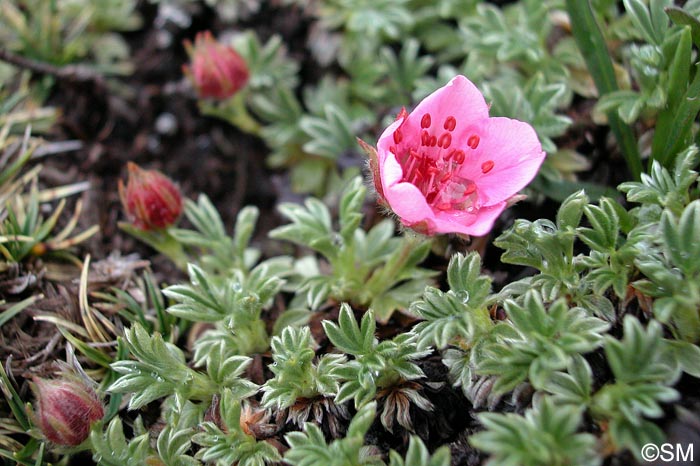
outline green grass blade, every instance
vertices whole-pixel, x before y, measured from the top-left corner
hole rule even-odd
[[[589,71],[601,96],[605,95],[618,89],[612,62],[608,54],[607,46],[594,16],[589,0],[566,0],[567,11],[571,20],[572,34],[586,62]],[[642,165],[636,139],[631,127],[625,124],[614,111],[608,114],[609,125],[619,144],[633,178],[639,180],[642,170]]]

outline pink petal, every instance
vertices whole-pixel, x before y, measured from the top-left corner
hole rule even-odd
[[[432,219],[435,215],[427,203],[424,196],[416,186],[410,183],[400,181],[403,175],[401,167],[395,159],[393,155],[385,158],[385,162],[380,167],[380,171],[385,198],[393,212],[405,223],[409,224],[416,223],[428,219]]]
[[[493,205],[506,200],[522,189],[535,177],[545,156],[536,133],[530,125],[520,121],[502,117],[484,119],[467,130],[479,136],[479,146],[475,149],[465,149],[467,156],[460,175],[476,183],[482,205]]]
[[[421,120],[426,113],[431,115],[431,127],[438,134],[444,130],[443,126],[447,117],[452,116],[456,121],[456,131],[477,121],[488,118],[488,107],[481,93],[472,82],[462,75],[457,75],[448,84],[432,93],[419,103],[407,118],[411,124],[411,129],[421,129]]]
[[[456,212],[452,213],[448,211],[437,213],[436,217],[433,221],[436,233],[460,233],[472,236],[483,236],[490,232],[496,219],[497,219],[506,207],[506,202],[503,202],[481,208],[471,215],[465,212]]]
[[[404,120],[402,119],[394,122],[386,128],[380,137],[377,144],[377,152],[379,164],[380,168],[384,163],[384,162],[391,152],[391,147],[396,145],[393,139],[393,134],[395,130],[401,126]]]

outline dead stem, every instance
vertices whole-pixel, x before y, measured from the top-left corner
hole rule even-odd
[[[30,70],[36,73],[52,75],[59,79],[75,83],[93,83],[100,88],[104,86],[104,77],[90,68],[82,65],[77,65],[57,66],[21,56],[1,47],[0,49],[0,60],[18,67]]]

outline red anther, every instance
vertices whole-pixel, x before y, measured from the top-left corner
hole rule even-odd
[[[452,178],[453,174],[452,172],[446,172],[442,177],[440,180],[441,183],[444,183],[448,181]]]
[[[444,157],[444,161],[448,161],[455,155],[456,151],[455,149],[454,149],[450,151],[447,156]]]
[[[401,129],[396,129],[393,134],[393,139],[395,143],[395,144],[399,144],[402,140],[402,134],[400,130]]]
[[[396,155],[396,146],[393,146],[393,145],[389,147],[389,151],[394,154]]]
[[[456,125],[456,119],[452,116],[448,116],[445,121],[443,126],[445,130],[449,131],[453,131],[455,129]]]
[[[421,134],[421,145],[426,146],[428,146],[430,142],[430,134],[425,130],[423,130]]]
[[[463,163],[466,157],[466,154],[461,150],[457,150],[454,155],[454,161],[458,164],[459,164]]]
[[[438,143],[439,146],[446,149],[447,148],[451,145],[451,141],[452,139],[451,134],[447,133],[443,133],[440,137]]]
[[[494,166],[494,162],[491,160],[487,160],[489,161],[484,162],[481,166],[482,173],[486,174],[492,170]]]
[[[408,113],[405,107],[402,107],[401,111],[397,114],[395,121],[397,121],[401,119],[405,119],[408,115]]]
[[[431,116],[429,113],[425,113],[427,114],[424,114],[421,120],[421,127],[424,128],[429,128],[431,125]]]
[[[464,195],[469,195],[473,194],[476,190],[476,185],[472,183],[473,184],[469,184],[466,189]]]
[[[478,135],[472,135],[468,138],[467,143],[467,145],[472,149],[476,149],[480,143],[480,139]]]
[[[434,192],[430,192],[426,197],[426,200],[428,204],[431,204],[435,199],[437,195],[437,191],[432,191]]]
[[[437,144],[437,137],[433,135],[431,135],[429,139],[429,144],[431,147],[435,147]]]

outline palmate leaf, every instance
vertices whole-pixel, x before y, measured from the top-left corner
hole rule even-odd
[[[595,418],[607,420],[612,442],[620,449],[627,448],[638,457],[643,445],[650,442],[663,443],[664,434],[660,428],[644,418],[660,418],[664,413],[661,404],[678,400],[679,392],[672,387],[680,376],[681,364],[673,359],[674,349],[663,337],[661,325],[652,319],[645,330],[636,318],[628,315],[623,322],[624,335],[621,340],[607,335],[604,349],[608,363],[613,373],[615,382],[604,386],[594,394],[591,403],[591,412]]]
[[[191,441],[194,430],[193,428],[181,429],[179,430],[170,426],[166,426],[160,433],[157,440],[157,449],[160,458],[166,466],[200,466],[201,462],[187,454],[191,447]]]
[[[485,308],[473,310],[451,293],[446,293],[434,288],[427,288],[421,300],[414,302],[410,311],[427,320],[418,324],[415,329],[419,336],[419,347],[425,347],[433,344],[439,348],[444,348],[457,337],[463,338],[466,343],[473,341],[479,334],[492,326],[488,312]]]
[[[489,297],[491,278],[481,274],[481,259],[476,252],[465,256],[457,254],[452,257],[448,266],[447,279],[451,290],[445,293],[433,287],[426,288],[422,299],[412,303],[410,311],[427,320],[418,324],[415,329],[419,337],[419,348],[432,344],[443,349],[455,338],[460,338],[464,344],[471,344],[478,335],[488,331],[493,325],[487,308],[490,303],[495,300],[494,296]]]
[[[284,458],[287,463],[296,466],[357,466],[370,465],[383,466],[384,464],[380,459],[372,455],[367,455],[364,446],[364,438],[375,417],[377,404],[373,402],[366,405],[357,411],[350,424],[345,438],[335,440],[328,445],[319,427],[311,423],[305,423],[304,432],[293,432],[286,435],[285,439],[290,446]]]
[[[663,237],[663,243],[664,251],[673,266],[678,267],[687,278],[691,279],[700,273],[700,241],[697,240],[700,236],[700,200],[695,200],[684,209],[680,219],[676,220],[671,212],[665,210],[661,218],[661,230]]]
[[[477,367],[477,373],[485,375],[497,375],[498,379],[494,386],[494,392],[501,393],[510,390],[526,379],[536,388],[546,390],[548,381],[554,371],[564,369],[571,361],[573,356],[590,352],[603,344],[603,335],[610,325],[600,319],[590,316],[580,308],[569,308],[563,298],[553,303],[546,310],[538,293],[530,291],[525,296],[522,306],[513,301],[506,301],[505,308],[517,336],[509,336],[486,346],[483,350],[487,356],[482,359]],[[498,326],[509,326],[505,322]]]
[[[485,305],[486,298],[489,294],[491,286],[491,278],[486,275],[481,275],[481,259],[478,253],[473,252],[465,256],[460,253],[452,256],[448,265],[447,274],[448,283],[450,290],[458,296],[463,297],[471,308],[477,309]]]
[[[624,330],[624,337],[621,341],[610,336],[606,337],[605,346],[606,357],[616,380],[625,383],[650,382],[662,382],[670,384],[680,376],[678,365],[669,364],[668,351],[664,343],[661,325],[652,319],[645,330],[637,319],[631,316],[626,316],[623,322]]]
[[[298,80],[298,64],[286,56],[284,43],[280,35],[274,35],[263,45],[253,31],[238,35],[234,41],[234,45],[245,60],[250,70],[250,79],[248,86],[256,90],[267,90],[271,88],[281,88],[292,89],[296,87]],[[262,91],[255,94],[262,95]]]
[[[206,364],[207,373],[210,379],[214,382],[221,388],[225,388],[231,390],[237,397],[244,398],[254,395],[258,389],[258,385],[243,377],[245,371],[252,361],[250,357],[239,355],[231,355],[229,349],[222,345],[218,345],[207,355]]]
[[[184,355],[180,349],[173,345],[164,342],[162,336],[158,333],[150,335],[138,324],[134,324],[125,334],[126,345],[136,360],[125,360],[117,361],[111,364],[112,369],[121,375],[116,381],[112,383],[108,390],[117,393],[133,393],[129,405],[129,409],[137,409],[159,398],[179,393],[187,398],[200,399],[205,399],[211,396],[217,389],[215,383],[205,375],[189,368],[185,362]]]
[[[282,331],[281,335],[274,337],[271,344],[273,363],[269,366],[274,375],[262,388],[263,392],[262,404],[267,407],[287,408],[292,405],[300,398],[312,399],[318,396],[330,397],[335,396],[339,388],[339,377],[336,371],[347,361],[345,355],[333,354],[324,354],[315,365],[313,361],[315,357],[314,344],[309,327],[300,328],[288,327]]]
[[[351,181],[343,192],[339,204],[339,235],[347,242],[351,241],[356,229],[360,226],[363,216],[361,209],[366,197],[366,189],[363,184],[361,178],[356,177]]]
[[[584,206],[584,212],[592,228],[581,227],[577,229],[578,234],[580,239],[592,249],[602,252],[609,252],[615,250],[618,243],[618,239],[620,232],[620,221],[612,200],[608,198],[600,198],[600,206],[590,205]]]
[[[201,193],[196,203],[187,199],[185,203],[184,214],[192,224],[195,229],[171,228],[167,231],[173,238],[198,254],[197,265],[210,273],[219,274],[226,274],[233,270],[247,271],[259,258],[259,251],[248,246],[260,212],[256,207],[250,206],[245,207],[238,213],[233,237],[227,235],[219,213],[208,198]]]
[[[273,445],[265,441],[259,441],[253,436],[246,433],[241,425],[241,402],[238,396],[229,390],[224,389],[219,406],[221,419],[224,425],[224,431],[212,422],[205,422],[201,424],[202,431],[193,435],[192,441],[202,447],[194,457],[208,464],[212,462],[223,465],[234,464],[249,466],[263,466],[267,464],[274,464],[281,461],[281,456]]]
[[[431,457],[428,450],[420,438],[414,435],[410,437],[409,447],[404,460],[394,449],[390,453],[390,461],[389,466],[450,466],[450,451],[448,447],[444,446],[436,450]]]
[[[329,259],[335,258],[337,254],[337,249],[333,241],[333,233],[330,213],[327,207],[320,201],[314,198],[310,198],[305,201],[304,206],[290,203],[281,204],[279,210],[284,216],[291,220],[291,224],[278,227],[270,232],[270,238],[287,240],[297,244],[309,247],[319,252]]]
[[[407,0],[333,0],[323,4],[320,9],[321,23],[333,28],[343,27],[357,36],[375,40],[385,36],[395,39],[399,37],[402,32],[410,28],[415,20],[408,10]]]
[[[669,170],[657,161],[653,161],[649,174],[642,174],[641,181],[623,183],[617,188],[621,191],[627,193],[627,201],[649,204],[655,204],[661,207],[667,208],[676,215],[680,215],[684,207],[690,202],[689,189],[698,177],[698,173],[694,169],[697,165],[700,153],[697,147],[693,145],[677,156],[673,170]]]
[[[590,403],[592,391],[593,375],[590,367],[585,359],[580,355],[574,355],[569,364],[566,372],[554,372],[551,376],[547,384],[547,391],[553,394],[557,403],[561,403],[570,404],[576,406],[586,406]]]
[[[378,343],[374,337],[375,323],[372,310],[366,312],[359,327],[348,305],[343,304],[337,324],[327,321],[323,322],[324,329],[331,342],[339,349],[354,356],[354,359],[339,365],[333,370],[332,375],[337,377],[341,384],[336,396],[336,403],[342,403],[353,398],[356,408],[371,401],[379,390],[401,392],[405,382],[421,378],[426,375],[414,361],[431,353],[432,349],[419,349],[417,345],[417,335],[412,332],[400,334],[392,339]],[[423,410],[430,409],[430,403],[417,392],[406,389],[402,392],[410,398],[407,394],[415,395],[411,401]],[[386,409],[392,409],[388,402],[384,408],[383,421],[390,416]]]
[[[697,309],[700,304],[700,287],[697,282],[700,277],[700,267],[696,258],[700,250],[697,240],[700,234],[700,200],[694,200],[682,212],[679,219],[667,209],[662,212],[659,235],[655,238],[654,248],[649,255],[637,257],[634,264],[647,278],[633,283],[634,287],[646,295],[657,298],[653,304],[654,315],[660,322],[672,324],[672,329],[679,338],[693,343],[700,341],[700,314]]]
[[[326,158],[331,159],[335,159],[348,150],[355,148],[356,144],[352,121],[343,109],[332,104],[327,104],[324,109],[324,113],[323,117],[308,116],[308,115],[303,116],[299,122],[299,126],[310,140],[302,145],[303,148],[306,152]]]
[[[215,286],[212,277],[195,264],[188,264],[188,273],[190,277],[191,285],[173,285],[163,290],[163,294],[179,303],[167,308],[167,312],[179,317],[198,321],[215,322],[222,319],[228,312],[228,303],[232,297],[230,288],[221,289]]]
[[[593,435],[586,433],[577,433],[582,417],[582,408],[573,406],[556,406],[550,397],[541,397],[525,415],[488,413],[480,414],[478,418],[487,430],[474,434],[470,438],[470,443],[479,449],[491,454],[488,465],[499,466],[536,466],[540,465],[557,466],[592,466],[601,464],[601,460],[596,451],[596,440]]]
[[[427,55],[419,56],[420,44],[418,40],[411,38],[403,43],[400,53],[397,55],[394,50],[388,47],[383,47],[380,52],[383,60],[387,67],[387,74],[391,81],[389,84],[393,91],[393,99],[394,105],[402,104],[406,105],[410,104],[410,98],[414,90],[415,84],[430,68],[435,60],[431,56]]]
[[[347,302],[358,307],[373,309],[375,318],[385,324],[396,310],[405,310],[437,273],[431,270],[420,268],[419,264],[429,255],[431,242],[408,235],[401,237],[395,236],[393,222],[387,220],[376,225],[366,233],[360,226],[363,216],[362,209],[366,196],[366,190],[360,177],[356,177],[349,181],[340,196],[338,208],[338,227],[334,227],[329,209],[318,199],[308,199],[303,206],[292,204],[284,205],[279,209],[293,222],[271,231],[270,237],[291,241],[299,245],[306,246],[320,253],[330,265],[330,270],[324,273],[309,263],[317,260],[315,255],[297,262],[302,268],[301,282],[296,289],[297,298],[296,305],[301,305],[303,301],[314,311],[329,299],[339,302]]]
[[[374,310],[377,320],[382,323],[387,323],[394,310],[407,308],[410,304],[430,282],[428,278],[434,276],[435,272],[417,267],[430,253],[431,242],[409,237],[404,237],[395,245],[397,246],[386,259],[385,263],[374,270],[358,292],[360,296],[356,298],[360,305],[369,301],[369,306]]]
[[[505,232],[495,240],[494,244],[500,248],[505,250],[501,257],[502,261],[506,263],[529,266],[554,276],[569,274],[571,267],[571,262],[573,255],[574,234],[570,231],[560,231],[554,223],[548,220],[542,219],[532,222],[518,218],[512,228]]]
[[[367,311],[362,318],[360,326],[358,326],[351,309],[346,303],[342,303],[340,313],[338,319],[338,324],[324,320],[322,323],[324,330],[333,345],[342,351],[357,356],[369,354],[373,349],[376,343],[375,335],[376,324],[372,310]]]
[[[143,426],[142,420],[138,417],[134,425],[135,436],[128,442],[125,436],[121,419],[117,416],[110,421],[105,432],[94,428],[91,432],[90,437],[92,445],[93,460],[101,466],[141,466],[146,463],[146,458],[153,453],[150,444],[149,434]]]

